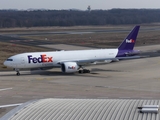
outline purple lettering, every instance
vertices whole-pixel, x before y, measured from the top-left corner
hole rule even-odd
[[[54,57],[48,57],[44,54],[45,55],[40,55],[40,57],[32,57],[32,55],[28,55],[28,63],[43,63],[48,62],[46,63],[53,62],[52,58]],[[71,68],[69,69],[73,69],[75,68]]]
[[[32,57],[31,59],[32,55],[29,55],[28,58],[28,62],[31,63]]]
[[[31,60],[33,60],[33,63],[37,63],[37,58],[35,57]]]
[[[38,59],[38,63],[42,63],[43,61],[42,62],[42,57],[39,57]]]

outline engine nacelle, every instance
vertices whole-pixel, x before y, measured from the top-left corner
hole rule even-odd
[[[63,73],[73,73],[77,71],[79,67],[76,62],[66,62],[62,64],[61,65],[61,69]]]

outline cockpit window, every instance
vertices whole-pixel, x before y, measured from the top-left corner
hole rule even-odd
[[[13,61],[13,59],[7,59],[7,61]]]

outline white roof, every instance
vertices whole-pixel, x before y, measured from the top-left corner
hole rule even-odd
[[[160,100],[144,100],[116,99],[55,99],[51,98],[49,99],[43,99],[30,102],[24,104],[14,109],[3,117],[2,116],[1,120],[50,120],[145,120],[159,120],[159,111],[158,114],[152,113],[140,113],[138,108],[136,107],[140,107],[144,105],[160,105]]]

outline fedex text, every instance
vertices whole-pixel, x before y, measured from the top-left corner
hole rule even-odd
[[[135,40],[131,39],[130,40],[126,39],[126,43],[135,43]]]
[[[68,69],[75,69],[75,67],[73,66],[68,66]]]
[[[39,56],[41,57],[32,57],[32,55],[28,55],[28,63],[46,63],[53,62],[52,58],[54,57],[49,57],[45,54],[41,55]]]

